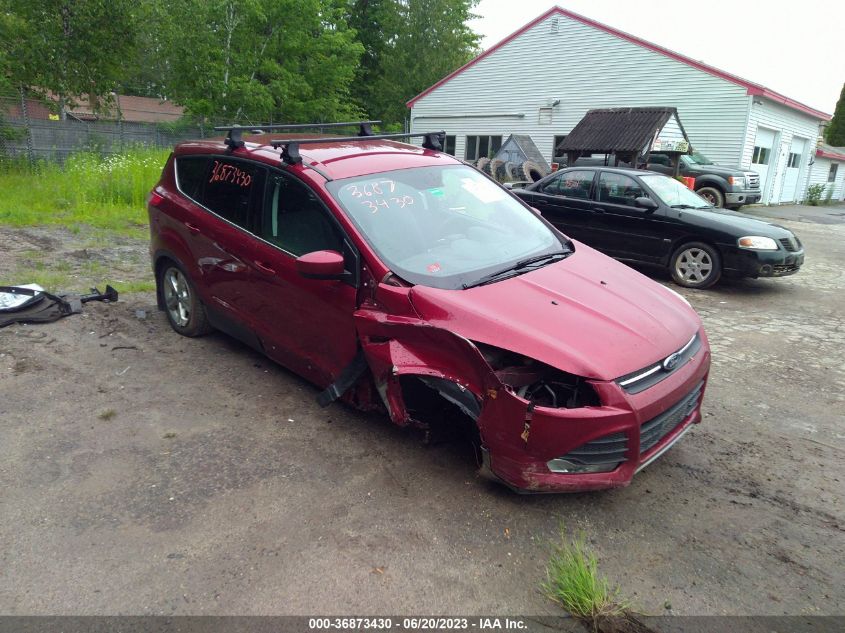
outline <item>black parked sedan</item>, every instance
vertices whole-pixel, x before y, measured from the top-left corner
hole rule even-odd
[[[740,213],[714,207],[676,180],[655,172],[607,167],[574,167],[559,171],[523,189],[513,189],[514,193],[541,212],[546,219],[566,234],[619,260],[666,267],[678,285],[693,288],[706,288],[716,283],[722,275],[742,277],[775,277],[793,274],[799,270],[804,260],[803,247],[797,237],[786,228]]]

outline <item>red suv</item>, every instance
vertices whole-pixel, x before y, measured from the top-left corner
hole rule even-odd
[[[397,425],[467,424],[479,441],[482,472],[520,491],[583,491],[622,486],[697,423],[710,362],[709,346],[699,318],[682,296],[559,232],[523,202],[479,171],[441,151],[442,133],[427,134],[422,147],[396,142],[393,135],[373,136],[364,124],[360,136],[332,138],[256,134],[243,141],[240,128],[230,128],[228,138],[181,143],[175,148],[149,201],[152,258],[159,303],[177,333],[195,337],[216,328],[234,336],[321,387],[321,405],[339,398],[360,408],[383,407]]]

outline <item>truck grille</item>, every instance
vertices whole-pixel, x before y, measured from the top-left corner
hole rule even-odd
[[[746,176],[749,188],[754,189],[759,189],[759,175],[755,173],[747,173]]]
[[[697,405],[704,383],[700,384],[679,402],[661,414],[642,424],[640,431],[640,454],[647,452],[676,427],[689,415],[693,412]]]

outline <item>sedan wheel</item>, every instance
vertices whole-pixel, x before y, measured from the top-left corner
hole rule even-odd
[[[204,307],[197,296],[191,283],[187,276],[181,268],[175,265],[168,265],[163,268],[159,280],[159,286],[168,320],[175,331],[186,336],[198,336],[208,333],[212,329],[208,323]]]
[[[692,288],[708,288],[717,282],[721,275],[721,265],[719,256],[715,249],[705,243],[690,243],[682,246],[676,251],[671,260],[671,273],[674,281],[681,286]]]

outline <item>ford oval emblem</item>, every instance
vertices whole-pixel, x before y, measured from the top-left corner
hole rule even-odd
[[[661,366],[663,370],[668,372],[673,370],[679,362],[681,358],[681,354],[679,352],[675,352],[663,360]]]

